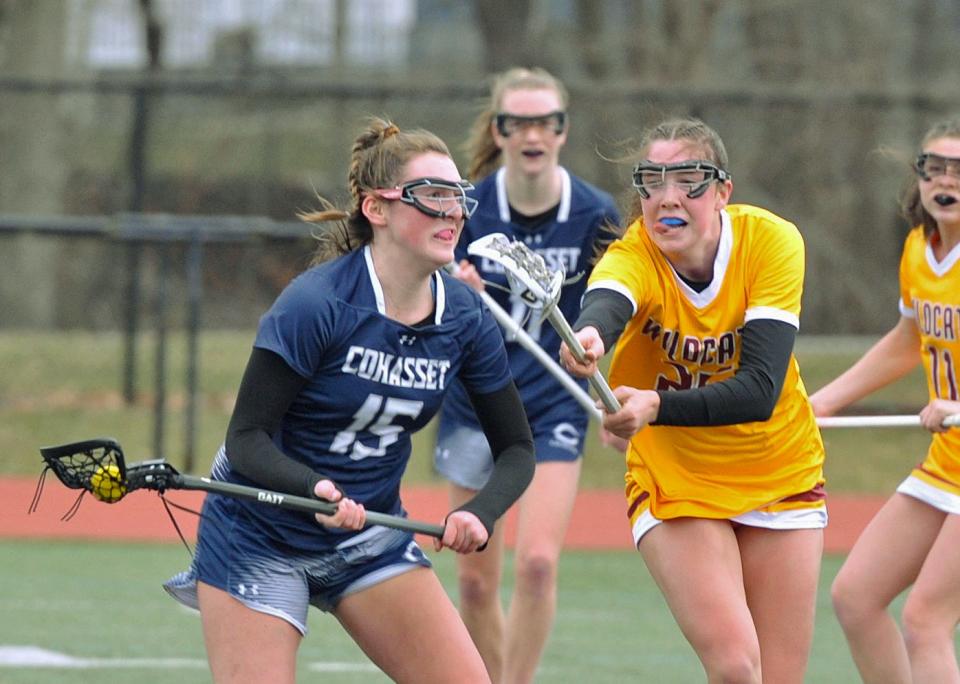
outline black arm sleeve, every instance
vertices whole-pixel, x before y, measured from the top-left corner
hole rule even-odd
[[[532,479],[535,467],[534,444],[526,413],[513,380],[502,389],[488,394],[471,394],[470,398],[490,447],[494,463],[491,475],[486,485],[473,498],[457,509],[470,512],[478,517],[490,535],[495,523],[523,493]]]
[[[291,403],[306,383],[306,379],[299,375],[276,353],[254,347],[249,360],[239,389],[235,407],[228,426],[225,448],[231,467],[239,473],[265,488],[312,498],[314,487],[323,477],[305,465],[289,457],[277,448],[272,439]]]
[[[583,296],[581,311],[575,323],[571,326],[575,332],[592,325],[598,330],[606,351],[611,350],[633,315],[633,305],[627,297],[613,290],[601,288],[589,291]]]
[[[796,329],[787,323],[768,319],[749,321],[742,331],[740,365],[731,378],[699,388],[676,391],[659,391],[661,405],[655,425],[704,426],[725,425],[768,420],[779,398],[796,337]]]

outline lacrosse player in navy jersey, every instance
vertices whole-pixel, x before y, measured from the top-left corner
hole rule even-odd
[[[398,486],[411,452],[411,434],[429,422],[456,377],[467,390],[496,458],[487,486],[446,516],[443,535],[433,546],[468,554],[488,544],[495,522],[526,489],[534,470],[532,437],[497,326],[475,291],[439,269],[451,261],[464,221],[475,206],[443,141],[423,130],[402,131],[387,121],[373,119],[354,143],[348,179],[353,205],[344,213],[323,200],[323,209],[303,217],[313,222],[336,221],[336,228],[321,235],[316,264],[292,282],[262,318],[223,446],[213,465],[212,478],[338,502],[337,514],[313,516],[211,494],[206,498],[193,565],[165,585],[174,598],[200,609],[209,663],[216,682],[295,682],[297,650],[305,631],[308,604],[332,612],[365,653],[395,682],[489,682],[484,664],[463,623],[411,533],[379,526],[365,527],[366,510],[404,516]]]
[[[568,137],[567,92],[558,80],[542,69],[514,68],[496,77],[487,109],[478,116],[469,145],[472,160],[468,176],[479,181],[469,195],[479,201],[476,212],[467,222],[457,248],[460,278],[481,290],[485,281],[499,285],[485,290],[518,321],[526,321],[526,331],[555,359],[561,342],[553,328],[506,291],[507,279],[498,265],[465,254],[470,241],[497,231],[528,244],[552,269],[563,268],[568,277],[558,305],[569,320],[575,320],[602,227],[620,221],[613,198],[569,173],[559,163],[559,154]],[[499,594],[504,548],[501,532],[495,532],[485,553],[458,557],[460,612],[478,646],[494,682],[531,682],[554,621],[559,556],[575,499],[588,417],[584,407],[520,345],[507,339],[510,366],[533,430],[537,462],[535,478],[519,504],[514,591],[508,614],[504,616]],[[441,411],[435,455],[436,469],[450,482],[452,505],[459,506],[486,485],[493,466],[492,454],[464,387],[455,383]]]

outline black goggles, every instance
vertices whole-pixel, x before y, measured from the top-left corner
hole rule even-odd
[[[731,175],[710,161],[697,160],[670,164],[657,164],[646,161],[638,162],[633,171],[633,185],[644,199],[649,199],[652,193],[662,190],[668,183],[675,185],[685,192],[688,198],[694,199],[703,195],[711,183],[731,180]]]
[[[475,187],[467,181],[453,181],[437,178],[425,177],[404,182],[393,188],[375,190],[378,195],[389,200],[397,200],[411,205],[421,212],[432,217],[445,218],[454,216],[458,209],[464,219],[470,218],[478,204],[477,200],[466,195],[467,191]]]
[[[923,153],[918,156],[914,164],[914,170],[921,179],[928,181],[934,178],[943,175],[949,175],[960,179],[960,158],[946,157],[932,153]]]
[[[552,131],[556,136],[564,132],[566,120],[566,112],[559,110],[538,116],[521,116],[501,112],[496,114],[495,119],[496,128],[501,136],[508,137],[514,133],[525,130],[530,127],[536,127]]]

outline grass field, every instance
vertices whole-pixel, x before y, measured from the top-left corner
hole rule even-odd
[[[138,401],[130,407],[121,399],[122,336],[117,332],[101,333],[75,332],[40,333],[0,332],[0,367],[4,368],[0,397],[0,474],[31,474],[39,472],[38,447],[96,436],[112,436],[122,441],[129,460],[152,458],[154,352],[150,337],[139,340]],[[846,429],[826,431],[828,488],[834,491],[863,492],[889,492],[925,452],[928,437],[921,430],[910,428],[875,430]],[[200,341],[200,390],[195,472],[204,473],[223,436],[252,340],[252,331],[236,332],[205,332]],[[799,338],[797,352],[807,389],[815,390],[857,358],[871,341],[866,338]],[[184,428],[185,341],[182,335],[172,335],[168,343],[167,384],[168,398],[164,456],[177,466],[183,466]],[[858,409],[868,413],[915,412],[925,403],[926,392],[920,371],[869,399]],[[593,431],[588,439],[582,482],[584,487],[622,487],[623,460],[599,445]],[[415,448],[406,479],[412,483],[437,482],[432,469],[432,431],[429,427],[415,438]]]
[[[189,562],[185,549],[172,544],[144,545],[25,541],[0,541],[0,579],[5,587],[0,600],[0,682],[7,684],[81,684],[106,681],[135,681],[139,684],[208,682],[198,615],[178,606],[160,589],[160,583]],[[661,682],[696,682],[704,679],[698,662],[678,630],[638,555],[630,552],[566,552],[562,558],[560,598],[556,625],[537,682],[611,684],[654,678]],[[300,681],[323,681],[337,684],[387,682],[348,638],[333,618],[311,609],[309,633],[300,651]],[[841,633],[829,605],[828,587],[842,559],[829,555],[824,560],[814,646],[806,682],[821,684],[846,684],[858,681]],[[10,666],[11,646],[40,648],[73,658],[71,666]],[[454,595],[452,555],[433,555],[439,576]],[[437,644],[438,658],[444,646]]]
[[[119,681],[192,683],[208,681],[198,618],[166,597],[159,584],[189,562],[184,548],[172,545],[0,540],[0,579],[4,587],[0,599],[0,682],[7,684]],[[0,474],[38,474],[40,469],[38,446],[104,435],[121,439],[130,461],[152,457],[152,343],[146,336],[141,341],[138,373],[140,392],[136,405],[126,406],[120,398],[122,343],[120,334],[75,332],[51,334],[0,332],[0,366],[4,367],[0,398]],[[626,552],[570,552],[562,557],[559,615],[537,682],[622,682],[654,677],[663,682],[702,682],[701,668],[679,632],[637,554]],[[924,454],[928,438],[919,428],[826,431],[828,488],[836,492],[889,492]],[[199,426],[195,472],[205,472],[224,432],[253,332],[210,332],[201,338]],[[301,651],[301,681],[386,682],[331,618],[312,610],[310,633]],[[824,560],[814,649],[807,680],[812,683],[853,683],[858,680],[828,600],[828,587],[842,559],[830,555]],[[797,354],[808,389],[816,389],[857,358],[872,340],[799,339]],[[169,341],[167,447],[165,457],[182,467],[185,340],[176,334]],[[926,399],[919,371],[857,408],[866,413],[917,412]],[[621,487],[623,460],[600,447],[591,433],[582,478],[584,487]],[[437,482],[431,467],[431,431],[418,435],[406,480],[411,483]],[[65,659],[62,667],[9,666],[11,657],[38,653],[21,648],[46,649]],[[438,573],[453,594],[451,554],[436,555]]]

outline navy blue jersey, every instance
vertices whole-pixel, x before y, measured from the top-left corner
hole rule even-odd
[[[467,246],[477,238],[497,232],[523,242],[542,256],[550,269],[563,268],[567,276],[558,307],[571,323],[578,316],[597,241],[605,224],[619,224],[619,213],[611,196],[560,168],[563,183],[560,203],[553,218],[527,226],[512,220],[505,185],[505,168],[501,168],[480,182],[469,194],[479,201],[478,208],[466,223],[456,251],[457,260],[469,258],[485,281],[508,287],[502,267],[492,261],[467,254]],[[586,424],[586,412],[558,381],[542,368],[539,362],[516,342],[508,341],[507,348],[512,373],[532,425],[542,413],[561,409],[571,416],[581,415]],[[499,288],[487,286],[486,290],[517,322],[528,318],[525,329],[549,355],[557,359],[561,340],[549,323],[540,321],[536,312],[532,313],[520,299]],[[443,420],[479,427],[464,388],[455,385],[444,404]],[[579,383],[586,389],[586,380]]]
[[[367,247],[309,270],[295,278],[261,319],[254,346],[276,353],[308,382],[289,408],[274,439],[281,452],[333,480],[350,497],[370,510],[400,515],[399,484],[411,452],[411,434],[426,425],[438,409],[455,376],[473,392],[487,393],[502,389],[511,380],[500,329],[473,289],[440,271],[433,278],[436,306],[431,324],[411,327],[387,318],[382,290]],[[327,550],[356,532],[322,528],[308,515],[241,501],[243,519],[282,543],[304,550]],[[243,484],[255,484],[231,470],[226,458],[216,460],[213,477]]]

